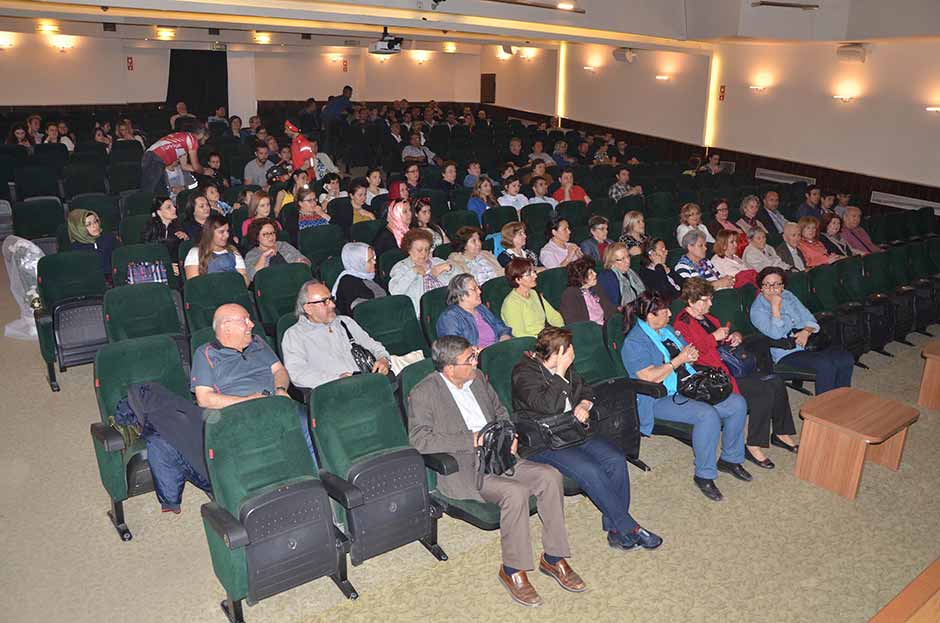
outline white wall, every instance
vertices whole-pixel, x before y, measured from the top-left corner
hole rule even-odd
[[[137,49],[128,47],[119,39],[62,36],[73,47],[63,52],[52,46],[53,38],[44,35],[17,33],[2,33],[14,45],[0,52],[0,70],[5,86],[0,92],[0,105],[87,104],[102,104],[165,101],[168,75],[169,51],[165,49]],[[126,59],[130,55],[134,60],[134,70],[129,72]]]
[[[483,46],[480,55],[480,73],[496,73],[496,105],[547,115],[555,115],[558,51],[545,49],[536,49],[532,60],[525,60],[519,54],[500,60],[501,46]]]
[[[853,172],[936,186],[940,167],[940,151],[935,147],[940,133],[940,115],[923,110],[927,105],[940,105],[940,65],[934,61],[940,54],[939,41],[904,41],[875,43],[865,64],[840,63],[835,56],[835,44],[721,44],[719,52],[721,70],[719,83],[726,85],[726,100],[717,104],[714,144],[718,147],[799,161]],[[857,100],[846,104],[833,99],[839,92],[857,96]],[[762,93],[752,92],[747,86],[762,81],[771,86]]]
[[[613,60],[611,47],[598,45],[569,45],[567,52],[567,80],[565,116],[572,119],[694,144],[701,144],[703,136],[708,75],[708,60],[706,56],[672,52],[640,50],[633,64]],[[656,81],[655,75],[669,75],[670,81]],[[585,66],[597,67],[595,72],[584,70]]]

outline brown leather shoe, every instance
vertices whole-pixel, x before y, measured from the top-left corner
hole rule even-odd
[[[524,606],[531,607],[537,607],[542,605],[543,601],[529,581],[525,571],[519,571],[510,576],[506,574],[504,569],[501,565],[498,576],[499,580],[509,592],[513,600]]]
[[[543,556],[540,560],[539,571],[555,579],[562,588],[571,592],[583,592],[587,589],[586,585],[582,579],[571,567],[565,559],[561,559],[556,565],[550,565]]]

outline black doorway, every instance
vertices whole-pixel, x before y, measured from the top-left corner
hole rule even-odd
[[[218,106],[225,106],[228,110],[228,90],[227,57],[226,52],[199,50],[185,50],[171,49],[167,94],[167,103],[170,110],[174,110],[177,102],[185,101],[190,112],[204,119],[213,113]]]

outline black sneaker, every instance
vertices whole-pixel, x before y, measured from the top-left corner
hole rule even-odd
[[[640,543],[635,539],[627,539],[622,535],[618,533],[608,532],[607,539],[609,547],[622,551],[635,551],[641,549]]]
[[[639,526],[633,532],[625,535],[620,535],[624,543],[633,543],[645,549],[656,549],[663,543],[663,539],[659,536]]]

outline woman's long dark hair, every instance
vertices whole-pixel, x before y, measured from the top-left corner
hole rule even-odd
[[[629,331],[634,325],[638,319],[646,320],[650,314],[654,314],[669,307],[669,305],[665,297],[655,291],[647,290],[642,293],[631,303],[624,307],[625,324],[624,325],[625,331]]]
[[[208,263],[212,257],[213,251],[213,241],[215,231],[221,227],[229,224],[229,220],[225,217],[217,213],[210,213],[204,224],[198,246],[199,274],[203,275],[207,273]],[[229,241],[225,250],[237,254],[237,249]]]

